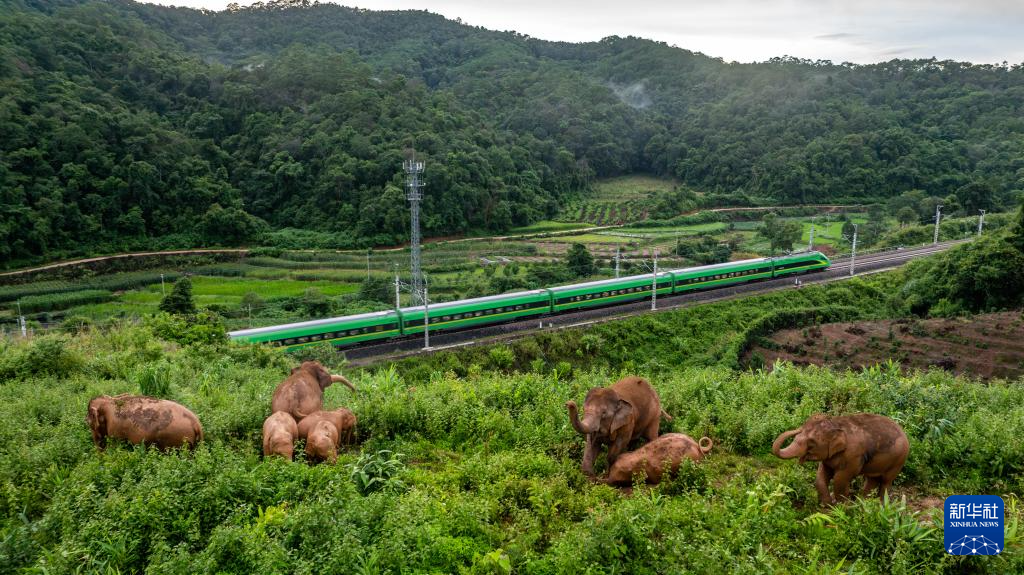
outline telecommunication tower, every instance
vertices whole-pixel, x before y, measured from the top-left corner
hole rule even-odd
[[[423,185],[419,180],[419,175],[424,171],[424,162],[416,160],[414,155],[411,159],[404,161],[403,168],[407,175],[407,198],[410,202],[411,218],[411,255],[412,291],[415,302],[422,304],[424,287],[421,265],[420,204],[423,197],[421,189]]]

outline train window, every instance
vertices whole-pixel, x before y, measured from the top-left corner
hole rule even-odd
[[[476,311],[474,314],[475,317],[479,317],[481,316],[483,312],[481,311]]]
[[[305,343],[309,341],[309,338],[307,337],[301,337],[296,340],[300,343]]]

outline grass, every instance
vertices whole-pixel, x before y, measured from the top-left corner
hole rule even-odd
[[[661,429],[713,437],[717,446],[701,465],[684,465],[677,478],[629,494],[587,481],[578,470],[583,441],[569,426],[564,403],[637,367],[549,369],[509,372],[471,363],[462,377],[444,369],[405,377],[391,367],[352,375],[361,392],[355,397],[339,385],[326,389],[325,407],[345,405],[358,414],[358,445],[346,449],[335,466],[260,459],[260,430],[273,390],[294,363],[265,347],[181,346],[156,339],[145,325],[64,338],[45,338],[0,347],[0,486],[0,572],[243,573],[723,573],[1010,573],[1024,570],[1019,524],[1024,454],[1024,385],[1008,382],[985,386],[940,372],[903,376],[896,370],[876,368],[858,374],[786,367],[770,372],[737,373],[719,368],[683,368],[667,372],[635,371],[651,378],[673,420]],[[817,411],[836,413],[872,411],[900,419],[911,440],[911,454],[887,506],[871,500],[821,510],[813,490],[814,465],[777,460],[768,453],[772,438]],[[204,424],[205,440],[194,453],[138,449],[114,443],[102,454],[94,449],[83,415],[89,397],[137,391],[160,373],[162,394],[191,408]],[[955,558],[942,553],[941,512],[926,502],[951,493],[989,493],[1005,496],[1011,529],[1003,556]],[[368,490],[366,474],[380,479]]]
[[[590,226],[590,224],[578,222],[562,222],[546,220],[526,226],[511,229],[506,233],[509,235],[521,235],[554,232],[585,228]]]
[[[595,192],[591,199],[615,202],[619,202],[646,198],[654,193],[661,192],[670,192],[677,184],[673,180],[649,176],[637,175],[627,175],[600,180],[594,184]]]
[[[632,238],[611,234],[588,233],[558,238],[560,242],[569,243],[577,243],[598,244],[602,243],[611,244],[625,244],[640,241],[636,238]]]

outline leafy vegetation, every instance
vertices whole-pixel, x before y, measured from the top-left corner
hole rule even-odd
[[[507,373],[476,365],[463,377],[439,371],[425,378],[403,376],[391,368],[359,374],[359,396],[328,387],[326,406],[348,405],[359,416],[359,445],[341,454],[336,466],[260,459],[260,428],[273,389],[290,367],[282,356],[268,348],[197,344],[180,347],[157,340],[148,326],[133,326],[60,339],[50,337],[0,346],[4,382],[0,387],[0,571],[88,571],[176,573],[211,572],[495,572],[540,573],[628,571],[632,573],[695,572],[1009,573],[1023,569],[1019,530],[1021,479],[1024,387],[1000,382],[985,386],[937,372],[905,377],[882,366],[857,374],[782,367],[771,373],[738,373],[719,368],[690,368],[650,374],[674,420],[665,429],[713,437],[717,448],[702,464],[685,466],[679,476],[653,489],[639,489],[629,496],[606,486],[590,484],[578,471],[582,442],[569,425],[563,402],[631,370],[581,369],[571,376],[558,369]],[[887,506],[870,499],[825,511],[816,504],[813,467],[769,456],[771,439],[815,412],[874,411],[899,419],[911,437],[911,456]],[[85,404],[94,394],[132,392],[160,381],[165,396],[189,406],[203,422],[207,438],[197,450],[165,453],[113,443],[104,454],[96,451],[84,421]],[[992,492],[1006,497],[1009,523],[1006,554],[982,559],[945,556],[941,543],[940,511],[921,504],[928,498],[954,492]]]

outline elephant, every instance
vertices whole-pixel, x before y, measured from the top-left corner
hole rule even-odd
[[[298,438],[298,428],[294,418],[288,413],[281,410],[270,415],[263,424],[263,452],[265,457],[280,456],[291,460],[293,456],[294,441]]]
[[[903,429],[892,419],[879,415],[863,413],[845,416],[831,417],[820,414],[813,415],[799,428],[784,432],[773,442],[772,453],[783,460],[798,457],[801,463],[807,460],[820,462],[815,483],[821,505],[830,506],[849,497],[850,482],[857,476],[864,475],[866,479],[863,489],[864,496],[877,487],[879,499],[883,497],[904,465],[909,453],[909,441]],[[789,438],[795,438],[787,448],[781,448]],[[832,482],[834,497],[829,491],[829,482]]]
[[[339,433],[336,427],[330,422],[325,419],[317,422],[309,432],[307,436],[305,449],[308,461],[315,462],[326,461],[333,464],[337,458],[337,448],[339,441]]]
[[[112,396],[105,395],[94,398],[88,403],[87,422],[90,427],[94,444],[101,450],[105,450],[107,437],[119,438],[134,444],[145,444],[167,449],[185,446],[193,449],[203,438],[203,430],[199,419],[187,408],[173,401],[127,394]]]
[[[652,441],[657,438],[661,415],[671,422],[671,417],[663,410],[657,393],[647,380],[636,376],[627,376],[608,387],[590,389],[584,401],[583,418],[579,419],[576,402],[570,400],[566,403],[573,428],[586,438],[585,447],[581,469],[584,474],[594,478],[594,461],[601,446],[609,444],[607,458],[609,467],[613,465],[619,455],[624,452],[632,440],[642,436]]]
[[[684,458],[699,462],[712,449],[713,443],[709,437],[702,437],[699,442],[684,434],[670,433],[662,435],[634,451],[620,455],[610,468],[605,483],[612,485],[631,485],[633,476],[642,472],[645,474],[647,483],[654,484],[659,483],[666,469],[671,473],[675,474]]]
[[[338,432],[338,445],[350,443],[353,438],[357,419],[353,412],[345,408],[340,408],[330,411],[317,411],[304,418],[298,425],[298,438],[306,439],[310,431],[321,421],[328,421],[334,425]]]
[[[292,415],[297,422],[312,413],[321,410],[324,390],[334,383],[340,382],[346,385],[355,393],[356,389],[351,382],[341,375],[332,375],[317,361],[305,361],[299,366],[293,369],[288,377],[277,386],[272,397],[271,412],[283,411]]]

